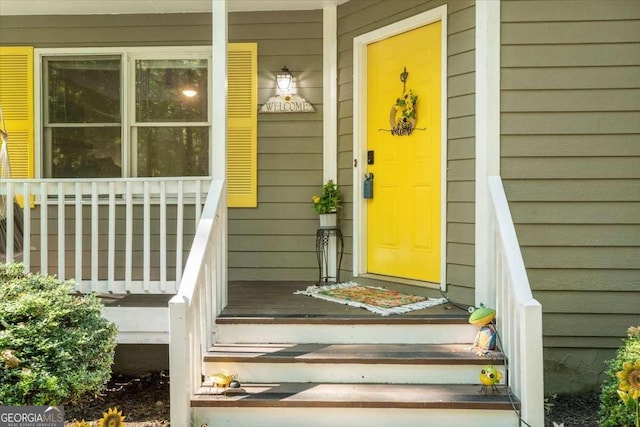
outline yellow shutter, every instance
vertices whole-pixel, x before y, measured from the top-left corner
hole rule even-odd
[[[34,106],[33,61],[33,47],[0,47],[0,102],[8,135],[8,151],[12,178],[34,178]],[[15,199],[23,207],[23,197],[19,196]],[[33,197],[30,204],[34,203]]]
[[[228,201],[229,207],[257,207],[257,43],[233,43],[228,45],[228,100],[227,141],[227,179]]]
[[[12,178],[34,178],[34,119],[33,66],[33,47],[0,47],[0,101],[9,137],[8,142],[8,149]]]

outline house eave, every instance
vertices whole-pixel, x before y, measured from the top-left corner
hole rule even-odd
[[[0,0],[0,15],[83,15],[112,14],[185,13],[212,12],[212,0],[190,0],[178,1],[156,0],[139,0],[126,2],[119,0],[102,0],[98,2],[89,0]],[[228,12],[307,10],[322,9],[326,7],[342,4],[349,0],[228,0]]]

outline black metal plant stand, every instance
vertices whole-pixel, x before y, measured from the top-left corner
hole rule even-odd
[[[319,270],[319,282],[327,283],[330,279],[334,279],[338,283],[340,279],[340,268],[343,255],[344,246],[343,241],[343,236],[340,229],[335,226],[330,226],[328,227],[321,227],[317,230],[316,237],[316,252]],[[329,276],[329,241],[333,235],[336,239],[337,261],[336,277]]]

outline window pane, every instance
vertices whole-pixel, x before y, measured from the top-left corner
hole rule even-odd
[[[188,60],[136,60],[136,122],[207,122],[207,60]]]
[[[148,128],[138,128],[137,163],[137,176],[142,177],[175,176],[209,176],[209,131],[207,127],[176,127]]]
[[[47,92],[48,123],[120,123],[121,119],[120,106],[120,59],[111,57],[98,59],[47,59]]]
[[[51,144],[51,178],[121,177],[121,127],[82,128],[49,128]]]

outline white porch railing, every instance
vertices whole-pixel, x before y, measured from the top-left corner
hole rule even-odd
[[[190,400],[201,383],[203,357],[204,353],[213,343],[213,329],[215,318],[227,304],[226,279],[227,234],[226,201],[223,180],[214,180],[211,185],[178,291],[169,303],[170,335],[170,389],[171,425],[180,426],[190,426]]]
[[[12,201],[16,195],[23,209],[6,209],[6,247],[2,248],[2,262],[22,261],[27,271],[55,274],[60,280],[75,279],[77,291],[104,293],[175,293],[182,274],[184,248],[189,245],[202,211],[202,203],[212,181],[209,177],[181,177],[171,178],[80,179],[0,180],[0,195]],[[13,238],[22,233],[20,253],[14,249]],[[23,229],[19,230],[16,214],[23,215]]]
[[[521,402],[521,417],[529,426],[544,426],[542,314],[540,303],[533,298],[516,234],[500,176],[489,176],[488,181],[492,203],[493,217],[493,227],[495,234],[495,265],[497,326],[502,342],[502,349],[508,361],[507,383]]]

